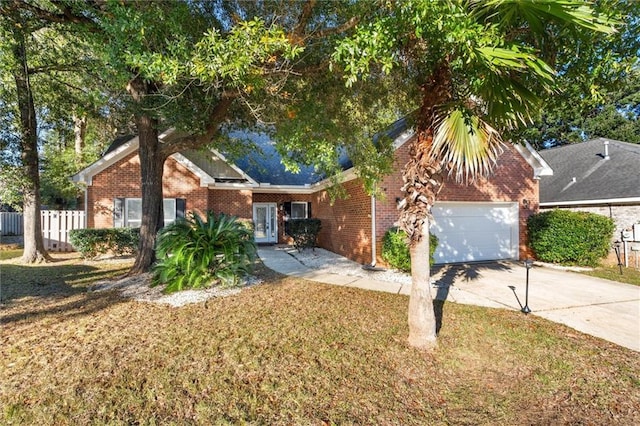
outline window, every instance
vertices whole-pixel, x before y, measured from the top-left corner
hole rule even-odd
[[[304,202],[292,202],[291,205],[291,216],[290,214],[291,219],[304,219],[308,218],[308,203]]]
[[[141,198],[115,198],[114,202],[113,219],[114,227],[128,227],[137,228],[141,226],[142,212],[142,202]],[[171,224],[178,218],[184,217],[186,203],[184,199],[178,199],[172,198],[163,200],[164,222],[164,226]]]
[[[131,198],[125,200],[125,226],[128,227],[136,228],[141,226],[142,210],[142,206],[141,199]]]
[[[174,222],[176,218],[176,199],[164,199],[163,201],[164,223],[164,227]]]

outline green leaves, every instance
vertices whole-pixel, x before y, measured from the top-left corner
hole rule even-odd
[[[332,56],[333,61],[341,63],[344,68],[347,87],[351,87],[359,78],[366,79],[370,71],[370,64],[378,64],[384,73],[389,73],[397,62],[395,55],[389,53],[394,51],[396,34],[392,21],[387,18],[381,18],[358,29],[354,36],[344,40],[337,45]]]
[[[457,181],[465,180],[469,181],[474,179],[478,176],[487,176],[502,151],[503,142],[498,131],[485,122],[479,117],[457,108],[441,115],[436,122],[431,154],[432,157],[444,161],[451,173],[455,175]]]
[[[199,42],[195,46],[195,51],[188,68],[190,75],[197,78],[205,84],[219,85],[224,81],[231,87],[250,91],[257,86],[264,86],[263,77],[296,57],[302,51],[302,47],[290,44],[283,30],[275,26],[266,26],[261,19],[256,18],[249,21],[242,22],[235,26],[225,35],[214,29],[207,31]]]
[[[196,213],[191,213],[188,219],[179,220],[160,231],[158,236],[156,253],[158,260],[153,269],[154,275],[153,281],[154,285],[166,284],[164,291],[169,293],[189,288],[197,288],[208,287],[217,283],[224,285],[237,285],[239,277],[249,272],[256,252],[252,230],[234,217],[209,211],[205,220]]]
[[[595,266],[609,253],[611,240],[615,226],[612,219],[598,214],[583,212],[576,212],[568,210],[554,209],[531,216],[528,220],[529,241],[538,259],[547,262],[571,265],[590,266]]]

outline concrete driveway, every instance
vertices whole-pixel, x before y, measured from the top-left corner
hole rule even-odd
[[[591,277],[578,273],[535,266],[529,270],[529,289],[528,306],[533,314],[571,327],[582,332],[599,337],[636,351],[640,351],[640,287]],[[433,276],[437,299],[491,307],[519,310],[525,305],[526,291],[526,269],[521,262],[496,262],[483,264],[453,265],[437,268]]]
[[[577,273],[544,267],[534,266],[529,272],[529,290],[528,305],[532,314],[563,324],[590,335],[596,336],[633,350],[640,352],[640,287],[591,277]],[[513,261],[434,267],[432,278],[434,298],[458,303],[520,311],[525,304],[526,269],[521,262]],[[302,264],[284,250],[276,247],[259,247],[258,254],[266,266],[281,273],[323,283],[408,295],[411,285],[387,281],[377,272],[362,273],[361,265],[349,261],[357,272],[338,273],[334,270],[311,268]]]

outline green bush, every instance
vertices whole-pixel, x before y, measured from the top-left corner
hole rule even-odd
[[[158,260],[153,269],[153,285],[166,284],[164,291],[168,293],[190,288],[202,288],[218,283],[225,285],[237,285],[239,276],[247,274],[250,270],[256,251],[251,227],[234,217],[209,211],[205,220],[195,213],[191,213],[187,219],[180,219],[160,231],[157,241],[156,254]]]
[[[77,229],[69,231],[69,239],[74,248],[80,253],[83,258],[94,258],[100,255],[109,253],[118,256],[135,254],[138,249],[140,233],[138,228],[107,228],[105,229]]]
[[[381,257],[393,267],[404,272],[411,272],[411,262],[408,237],[405,232],[396,227],[393,227],[387,230],[383,238],[382,254]],[[434,234],[430,234],[429,257],[430,266],[434,264],[434,254],[438,244],[438,238]]]
[[[288,222],[288,228],[287,233],[293,238],[294,246],[298,251],[307,248],[314,248],[317,244],[317,237],[321,228],[321,223],[320,219],[314,218],[309,218],[305,219],[290,219]]]
[[[529,243],[537,259],[541,261],[568,265],[597,266],[600,260],[608,254],[614,229],[614,223],[612,219],[592,213],[555,209],[532,215],[528,220]]]

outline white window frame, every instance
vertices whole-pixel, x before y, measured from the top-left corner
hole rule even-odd
[[[291,219],[307,219],[308,217],[308,206],[307,202],[297,202],[293,201],[295,202],[291,202]],[[304,215],[303,217],[294,217],[294,205],[303,205]]]
[[[142,216],[139,220],[134,219],[130,221],[129,218],[129,201],[137,201],[142,202],[142,198],[124,198],[124,209],[123,226],[130,228],[139,228],[141,225]],[[176,198],[163,198],[163,215],[165,215],[164,203],[169,202],[173,202],[173,219],[167,220],[166,216],[163,217],[164,227],[176,221],[177,215],[177,207]]]

